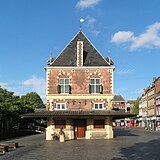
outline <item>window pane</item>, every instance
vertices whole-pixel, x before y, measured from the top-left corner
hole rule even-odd
[[[65,104],[60,105],[62,106],[62,109],[65,109]]]
[[[61,85],[61,93],[65,93],[65,86]]]
[[[64,84],[64,79],[60,79],[59,82],[59,84]]]
[[[99,109],[102,109],[103,108],[102,104],[99,104]]]
[[[95,104],[95,109],[98,109],[98,104]]]
[[[68,85],[66,86],[65,87],[65,93],[69,93],[69,88],[70,90],[69,85]]]
[[[60,109],[60,104],[57,104],[57,109]]]
[[[96,79],[96,84],[100,84],[100,79]]]
[[[96,93],[100,93],[100,85],[96,85]]]
[[[91,79],[91,84],[94,84],[95,79]]]
[[[94,85],[91,85],[91,93],[94,93]]]
[[[69,84],[69,79],[65,79],[65,84]]]

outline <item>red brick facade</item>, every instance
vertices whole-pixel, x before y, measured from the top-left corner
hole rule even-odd
[[[56,103],[66,103],[66,106],[68,110],[91,110],[93,106],[93,103],[104,103],[107,108],[108,104],[108,100],[103,98],[99,98],[99,96],[104,95],[112,95],[113,87],[112,85],[113,81],[112,82],[113,76],[113,68],[104,68],[98,69],[100,68],[95,69],[91,68],[81,69],[73,69],[75,68],[67,69],[57,69],[53,68],[55,69],[50,69],[50,70],[47,74],[48,79],[47,80],[47,86],[48,97],[49,95],[53,95],[57,96],[52,99],[52,109],[54,109],[56,105]],[[60,78],[69,78],[70,82],[71,89],[71,93],[69,94],[59,94],[57,88],[59,81]],[[89,93],[89,89],[90,81],[91,78],[98,78],[101,80],[101,84],[103,87],[103,92],[101,93],[93,94]],[[83,99],[74,99],[69,97],[73,95],[83,95],[87,96]],[[91,95],[97,95],[97,99],[90,98]],[[68,96],[68,98],[62,99],[61,100],[61,96]],[[59,98],[55,98],[58,96],[59,96]],[[48,107],[49,111],[50,107]]]
[[[88,94],[89,92],[90,77],[91,78],[100,78],[103,86],[103,94],[112,94],[112,83],[111,81],[112,77],[112,73],[110,73],[110,69],[85,69],[77,69],[79,70],[70,69],[64,70],[66,69],[61,70],[59,69],[55,70],[56,69],[52,70],[51,71],[48,75],[48,94],[58,94],[57,87],[57,86],[59,82],[59,78],[68,78],[70,79],[71,89],[71,93],[74,94]]]

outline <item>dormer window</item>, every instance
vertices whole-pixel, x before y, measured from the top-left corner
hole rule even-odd
[[[89,92],[92,93],[102,93],[103,92],[102,89],[103,89],[101,83],[101,79],[99,78],[91,78],[90,81]]]
[[[57,89],[59,94],[67,94],[71,93],[71,89],[70,82],[69,78],[60,78],[59,80],[59,84]]]

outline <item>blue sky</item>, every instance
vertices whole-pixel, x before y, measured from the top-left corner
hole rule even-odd
[[[45,75],[44,66],[46,66],[51,51],[54,58],[57,56],[75,35],[79,30],[80,23],[79,19],[84,18],[83,31],[85,34],[104,57],[108,57],[108,50],[110,51],[109,55],[114,60],[116,68],[114,75],[115,85],[114,90],[115,94],[121,94],[126,100],[130,99],[134,99],[141,95],[145,87],[149,86],[152,81],[153,77],[160,77],[160,2],[157,0],[120,0],[49,0],[0,0],[0,81],[0,85],[9,90],[14,91],[16,95],[21,95],[31,91],[35,91],[40,94],[43,99],[45,99]]]

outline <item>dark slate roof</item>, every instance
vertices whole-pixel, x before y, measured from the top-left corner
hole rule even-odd
[[[114,97],[112,101],[115,102],[125,102],[125,99],[120,95],[114,95]]]
[[[47,111],[37,112],[26,114],[21,115],[22,118],[41,118],[52,117],[57,118],[55,117],[62,118],[66,117],[73,118],[84,118],[96,116],[102,116],[100,117],[110,116],[118,118],[123,118],[136,116],[135,114],[131,114],[120,111],[108,110],[100,110],[94,111],[96,110],[92,111],[94,110],[90,111],[89,110],[75,111],[67,111],[69,110],[63,111],[59,111],[53,110],[55,111]]]
[[[49,66],[77,66],[77,42],[78,40],[83,41],[83,66],[110,66],[110,65],[106,60],[96,49],[87,38],[82,31],[79,31],[76,35],[71,41],[68,45],[57,57]]]

